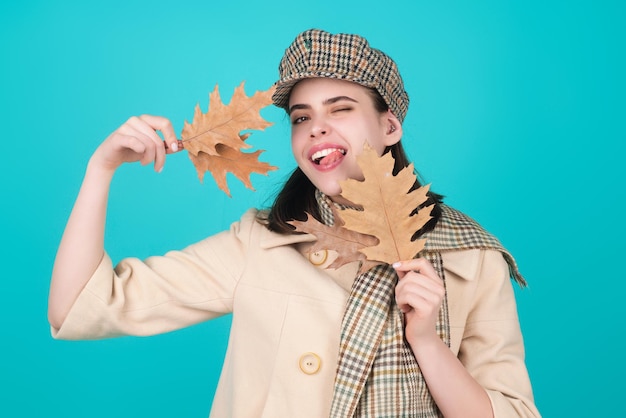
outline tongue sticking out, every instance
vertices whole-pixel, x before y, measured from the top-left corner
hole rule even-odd
[[[332,164],[336,162],[344,157],[344,155],[341,151],[337,150],[336,150],[321,159],[318,163],[320,165],[328,165]]]

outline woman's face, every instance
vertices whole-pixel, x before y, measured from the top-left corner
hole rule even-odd
[[[381,113],[375,108],[373,98],[367,88],[352,82],[326,78],[303,79],[293,87],[290,97],[289,110],[292,127],[291,140],[293,153],[298,165],[313,184],[325,194],[339,202],[341,190],[339,182],[349,178],[362,180],[362,173],[356,161],[366,142],[381,155],[385,148],[399,141],[402,135],[401,124],[390,111]]]

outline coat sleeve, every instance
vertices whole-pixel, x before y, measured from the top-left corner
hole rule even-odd
[[[499,251],[480,251],[482,258],[477,272],[475,293],[465,328],[459,352],[459,358],[468,370],[485,389],[490,396],[495,418],[522,417],[539,417],[540,415],[534,403],[531,385],[524,359],[524,344],[520,327],[513,288],[510,278],[508,266]]]
[[[156,256],[145,259],[125,258],[115,268],[107,253],[75,302],[60,329],[51,328],[52,336],[57,339],[94,339],[128,335],[144,336],[167,332],[189,326],[231,312],[237,283],[245,264],[245,257],[251,231],[254,225],[254,213],[248,212],[240,222],[234,223],[229,230],[208,238],[179,251],[171,251],[162,256]]]

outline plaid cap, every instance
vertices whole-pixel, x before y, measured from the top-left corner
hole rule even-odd
[[[287,110],[291,90],[296,83],[302,79],[322,77],[351,81],[378,91],[397,118],[402,122],[406,115],[409,103],[408,95],[404,89],[403,82],[396,65],[392,59],[380,50],[370,47],[368,41],[359,35],[347,34],[333,34],[317,29],[311,29],[299,34],[293,42],[287,49],[279,65],[279,73],[280,79],[275,83],[276,90],[272,97],[275,105]]]

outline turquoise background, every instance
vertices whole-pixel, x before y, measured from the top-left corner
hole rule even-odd
[[[424,178],[453,205],[476,218],[499,237],[515,255],[531,287],[516,292],[537,404],[545,417],[626,416],[623,349],[625,275],[620,261],[624,251],[624,154],[626,105],[625,8],[623,1],[530,0],[350,2],[200,1],[110,1],[100,3],[61,1],[2,2],[0,16],[1,216],[0,383],[0,417],[202,417],[208,414],[228,336],[229,318],[154,337],[80,342],[52,341],[46,318],[47,291],[55,252],[89,157],[101,140],[132,115],[151,113],[170,117],[178,133],[198,102],[206,110],[209,92],[218,82],[225,102],[243,79],[248,95],[275,82],[278,59],[297,33],[311,27],[362,34],[397,60],[413,102],[405,123],[405,145]],[[161,175],[137,164],[121,168],[112,187],[106,242],[114,260],[126,255],[146,256],[186,245],[227,227],[249,206],[266,206],[293,166],[288,143],[289,123],[280,110],[269,108],[262,113],[276,125],[251,137],[254,147],[268,150],[261,158],[281,167],[267,177],[253,175],[254,194],[231,177],[232,200],[218,190],[210,176],[201,184],[185,152],[171,157]]]

